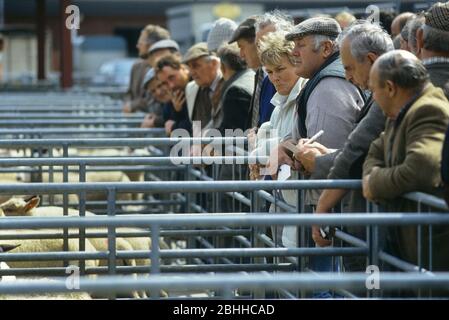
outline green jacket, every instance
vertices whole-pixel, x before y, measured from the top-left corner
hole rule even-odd
[[[395,120],[387,119],[384,132],[371,145],[363,167],[363,176],[370,174],[370,188],[374,198],[380,202],[388,211],[416,212],[416,205],[399,197],[408,192],[418,191],[427,193],[436,194],[438,188],[441,184],[440,168],[442,148],[446,129],[449,122],[449,103],[441,89],[429,84],[422,94],[411,106],[395,130]],[[388,235],[390,245],[395,254],[413,263],[417,263],[417,227],[389,228]],[[434,270],[442,268],[449,271],[449,226],[434,226],[433,231]],[[423,256],[424,267],[428,262],[428,236],[426,235],[428,228],[423,227]],[[371,173],[374,166],[381,168]]]

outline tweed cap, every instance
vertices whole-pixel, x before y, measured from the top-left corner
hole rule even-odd
[[[237,41],[241,38],[255,38],[255,24],[257,20],[257,16],[251,16],[241,23],[237,28],[233,34],[229,42],[228,43],[230,44]]]
[[[286,40],[292,41],[297,38],[301,38],[310,35],[323,35],[333,37],[337,37],[341,32],[341,27],[335,19],[326,17],[315,17],[306,20],[295,26],[291,32],[286,35]]]
[[[154,79],[156,74],[153,68],[150,68],[146,73],[143,80],[142,84],[142,88],[144,88],[144,90],[149,83],[151,81]]]
[[[425,14],[426,21],[425,24],[433,28],[438,29],[442,31],[449,31],[449,2],[442,3],[438,2],[431,7]]]
[[[205,42],[200,42],[190,47],[184,56],[182,62],[185,64],[193,60],[203,56],[207,56],[211,55],[207,47],[207,43]]]
[[[231,38],[238,26],[234,21],[226,18],[219,18],[214,24],[208,35],[207,41],[208,51],[217,51],[218,49],[223,43],[227,43]]]
[[[149,54],[161,49],[173,49],[179,52],[180,49],[179,46],[176,41],[169,39],[164,39],[166,40],[161,40],[156,42],[149,48],[148,53]]]

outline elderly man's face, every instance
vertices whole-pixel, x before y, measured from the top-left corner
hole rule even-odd
[[[345,71],[346,79],[364,90],[368,89],[368,85],[370,71],[372,66],[371,60],[366,56],[363,61],[364,62],[359,62],[351,53],[350,46],[351,48],[350,42],[347,38],[343,43],[340,50],[341,58]]]
[[[184,90],[189,80],[189,74],[187,68],[184,66],[181,67],[181,69],[177,70],[169,66],[164,66],[157,74],[158,79],[162,82],[167,85],[172,92],[178,90]]]
[[[315,41],[313,36],[306,36],[306,37],[294,39],[295,46],[292,53],[295,58],[296,66],[296,73],[301,77],[305,78],[309,78],[313,76],[316,71],[318,70],[325,60],[322,55],[322,49],[315,50]]]
[[[237,40],[237,44],[240,50],[240,55],[243,60],[247,63],[248,67],[252,69],[256,69],[260,67],[260,60],[258,56],[257,49],[255,42],[251,42],[245,39],[242,38]]]
[[[196,82],[198,86],[203,87],[209,87],[213,82],[217,76],[219,66],[219,62],[211,57],[203,56],[188,62],[187,65],[189,68],[192,79]]]

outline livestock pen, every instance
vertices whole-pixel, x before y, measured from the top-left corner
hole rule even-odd
[[[0,172],[30,177],[16,183],[0,183],[0,195],[5,198],[21,196],[29,197],[39,195],[42,200],[41,206],[59,206],[62,215],[51,217],[36,216],[16,217],[6,215],[0,218],[0,243],[14,240],[16,244],[31,239],[56,239],[62,241],[60,249],[49,252],[16,252],[0,253],[0,261],[10,265],[9,269],[0,269],[0,276],[17,276],[17,282],[0,281],[0,295],[60,292],[70,292],[65,283],[67,268],[73,261],[80,269],[80,290],[107,298],[121,297],[136,291],[149,291],[152,299],[282,298],[291,299],[311,297],[315,291],[330,290],[337,296],[350,298],[371,297],[391,297],[392,289],[408,289],[417,297],[439,297],[449,286],[449,275],[424,266],[424,260],[432,262],[439,253],[431,249],[433,228],[449,224],[448,209],[442,200],[433,196],[417,193],[403,196],[417,204],[416,213],[385,213],[374,203],[365,203],[366,210],[350,214],[344,205],[339,206],[334,214],[316,215],[305,213],[304,193],[308,191],[337,188],[360,190],[362,181],[350,180],[245,181],[247,164],[267,159],[248,156],[241,148],[233,148],[230,155],[207,157],[170,157],[170,148],[183,141],[189,145],[214,143],[234,146],[246,143],[246,138],[166,138],[162,129],[137,129],[144,115],[124,117],[116,101],[96,96],[57,94],[44,95],[30,94],[6,98],[0,102],[0,148],[5,152],[0,161]],[[381,230],[387,226],[412,226],[418,229],[416,244],[418,261],[416,265],[398,258],[383,247]],[[311,271],[309,258],[316,256],[328,256],[338,265],[346,257],[360,257],[363,271],[347,272],[340,268],[331,273]],[[89,172],[144,172],[144,179],[139,181],[109,182],[88,181]],[[311,225],[335,226],[332,248],[316,248],[310,238]],[[117,245],[121,240],[131,238],[151,239],[151,246],[144,250],[124,250]],[[295,226],[296,246],[283,247],[277,229],[272,226]],[[367,288],[365,268],[377,265],[380,269],[380,289]],[[280,190],[293,190],[297,195],[297,205],[286,204],[280,196]],[[89,250],[89,239],[105,239],[107,245],[101,250]],[[47,266],[11,267],[18,262],[46,262]],[[223,166],[231,167],[231,181],[219,180]],[[345,226],[359,226],[363,228],[363,237],[348,233]],[[19,281],[28,277],[50,277],[57,280]],[[117,149],[128,152],[111,155],[100,152],[106,149]],[[141,198],[119,198],[124,194],[142,194]],[[101,192],[103,198],[92,200],[88,196]],[[130,265],[122,262],[140,260],[146,262]],[[136,149],[145,149],[145,154],[132,154]],[[80,103],[75,109],[72,103],[78,99]],[[275,214],[267,212],[272,204]],[[423,249],[428,249],[428,256],[424,257]]]

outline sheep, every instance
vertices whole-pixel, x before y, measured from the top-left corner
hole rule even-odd
[[[47,207],[38,207],[40,201],[39,197],[34,196],[28,199],[18,198],[14,197],[5,202],[0,204],[0,207],[6,216],[29,216],[52,217],[58,217],[63,216],[63,208],[51,206]],[[127,237],[126,239],[131,245],[134,250],[142,250],[149,251],[151,248],[151,239],[148,237]],[[116,229],[117,232],[126,233],[135,233],[144,231],[143,229],[122,227]],[[79,211],[77,210],[68,208],[68,216],[79,216]],[[169,249],[169,246],[161,238],[158,245],[163,249]],[[136,261],[138,265],[149,265],[149,259],[144,259]],[[85,211],[85,216],[96,216],[93,212]],[[104,231],[106,229],[97,229],[96,231]],[[87,230],[91,231],[94,229],[90,228]]]
[[[40,300],[44,299],[46,300],[50,299],[55,300],[88,300],[92,299],[90,295],[86,293],[82,292],[69,292],[71,293],[59,294],[48,294],[44,295],[38,294],[32,294],[8,295],[0,295],[0,300]],[[0,282],[23,282],[19,278],[19,280],[14,276],[0,276]],[[0,253],[7,252],[16,248],[17,246],[6,245],[0,244]],[[6,270],[11,268],[4,262],[0,262],[0,270]],[[26,281],[34,281],[39,279],[33,279],[27,278]],[[53,281],[54,280],[46,279],[42,278],[41,280]]]
[[[0,245],[0,253],[4,253],[14,249],[18,246],[4,245]],[[15,281],[17,277],[13,276],[4,276],[0,275],[0,281]],[[0,262],[0,270],[5,270],[10,269],[8,265],[6,263],[2,262]]]
[[[121,182],[125,183],[130,181],[129,177],[121,171],[101,172],[92,172],[88,171],[86,174],[86,181],[89,182],[111,182],[109,183]],[[86,201],[107,201],[107,193],[99,191],[100,192],[92,192],[86,193]],[[132,194],[128,193],[117,193],[117,200],[128,200],[128,201],[133,199]],[[58,183],[63,183],[63,174],[60,172],[53,172],[53,182]],[[79,182],[79,174],[70,172],[68,175],[68,182]],[[42,178],[42,182],[46,183],[50,182],[49,174],[44,174]]]
[[[13,172],[0,172],[0,181],[1,183],[10,184],[14,184],[23,183],[17,173]],[[5,195],[0,195],[0,203],[6,201],[11,196]]]
[[[14,251],[17,253],[27,253],[48,252],[63,251],[63,239],[22,239],[20,240],[2,240],[2,245],[16,246],[21,245]],[[59,260],[57,261],[11,261],[7,263],[12,268],[48,268],[63,267],[63,262]],[[23,230],[2,230],[0,234],[13,236],[23,234],[37,235],[45,233],[46,234],[51,234],[57,232],[53,229],[49,229],[29,230],[25,229]],[[104,250],[107,250],[107,242],[102,241],[102,239],[85,239],[85,252],[96,252],[95,244]],[[103,266],[107,266],[106,260],[85,260],[85,264],[86,268]],[[79,251],[79,239],[68,239],[68,251]],[[117,250],[132,250],[132,247],[124,240],[117,239]],[[124,261],[119,260],[117,264],[118,266],[123,265],[136,266],[134,259]],[[131,293],[131,298],[146,298],[147,296],[145,292],[140,293],[135,291]],[[79,266],[79,262],[75,260],[73,261],[69,261],[69,265]],[[124,263],[127,261],[131,261],[131,263]]]
[[[56,252],[63,251],[63,239],[21,239],[19,240],[13,239],[11,240],[2,240],[2,245],[18,246],[14,251],[17,253]],[[63,267],[62,261],[12,261],[7,264],[13,268],[48,268]],[[1,230],[0,234],[4,235],[8,235],[12,237],[23,234],[35,235],[46,234],[53,234],[57,231],[50,229],[41,229],[37,230],[21,229],[15,230]],[[79,239],[68,239],[68,251],[72,251],[76,252],[79,251]],[[85,252],[97,252],[90,241],[86,239],[85,246]],[[99,267],[99,260],[86,260],[86,267]],[[69,264],[74,265],[79,265],[78,260],[69,261]]]
[[[39,197],[33,197],[27,200],[20,198],[10,198],[7,202],[0,204],[0,212],[3,212],[7,216],[29,216],[52,217],[58,217],[63,216],[63,208],[59,207],[38,207],[40,201]],[[132,237],[126,238],[116,237],[116,250],[121,251],[144,250],[149,252],[151,249],[151,239],[147,237]],[[107,238],[87,238],[97,251],[109,251]],[[118,261],[118,265],[137,266],[135,265],[141,266],[150,265],[150,259],[127,259]],[[143,231],[142,229],[132,228],[117,228],[116,231],[123,233],[133,233]],[[88,228],[86,231],[97,233],[105,232],[108,229],[102,228]],[[72,209],[68,209],[68,216],[79,216],[79,211]],[[168,246],[161,238],[159,243],[161,248],[168,249]],[[107,260],[99,260],[99,266],[107,266]],[[86,216],[95,216],[93,212],[86,211]],[[71,228],[69,234],[73,234],[76,230]],[[143,298],[146,294],[140,293]],[[165,293],[161,293],[162,297],[166,295]]]

